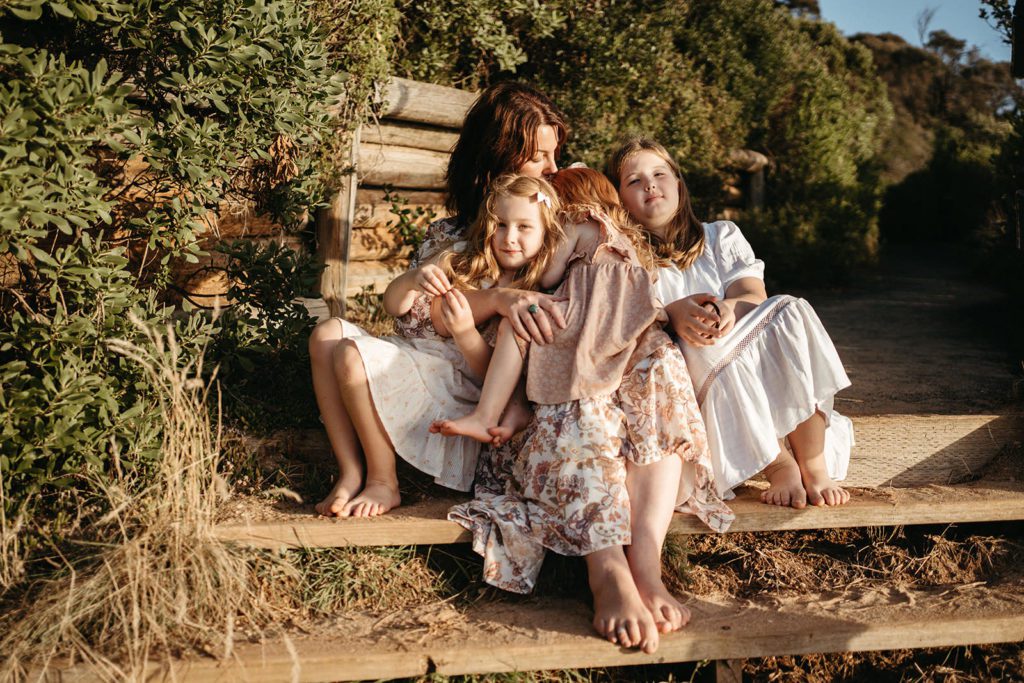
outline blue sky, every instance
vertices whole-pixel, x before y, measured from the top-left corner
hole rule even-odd
[[[860,32],[878,33],[889,32],[900,35],[911,44],[918,45],[917,18],[924,8],[937,9],[928,30],[942,29],[954,36],[980,48],[982,55],[990,59],[1005,61],[1010,60],[1010,47],[1002,42],[1002,36],[977,16],[982,4],[977,0],[819,0],[822,18],[837,25],[842,32],[847,35]]]

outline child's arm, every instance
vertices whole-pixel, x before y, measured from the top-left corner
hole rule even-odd
[[[433,263],[427,263],[417,268],[411,269],[394,279],[386,288],[383,298],[383,305],[386,312],[393,317],[399,317],[407,313],[411,308],[419,292],[424,292],[436,297],[441,296],[451,288],[450,282],[442,269]]]
[[[569,259],[576,250],[582,226],[575,224],[566,224],[564,228],[567,239],[560,244],[547,268],[541,278],[540,284],[541,288],[549,290],[557,286],[563,278]]]
[[[432,302],[432,317],[434,307],[438,306],[441,320],[465,358],[476,378],[482,380],[486,374],[492,354],[492,350],[474,325],[473,313],[465,296],[460,290],[452,288],[448,293]]]

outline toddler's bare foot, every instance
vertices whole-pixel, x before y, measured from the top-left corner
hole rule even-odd
[[[593,624],[597,632],[612,642],[626,647],[642,649],[646,654],[655,652],[659,643],[658,629],[650,612],[645,605],[628,570],[628,566],[620,568],[614,568],[598,576],[591,576],[590,581],[593,594],[595,615]]]
[[[430,428],[430,432],[439,432],[446,436],[465,436],[484,443],[490,443],[496,438],[487,431],[496,427],[493,421],[484,420],[474,412],[455,420],[441,420],[433,422]]]
[[[690,611],[677,600],[667,589],[662,582],[659,581],[652,585],[647,585],[637,582],[637,588],[642,600],[655,622],[657,629],[662,633],[669,633],[683,628],[689,621],[691,616]]]
[[[320,502],[315,507],[317,513],[322,516],[348,516],[343,512],[350,499],[358,493],[362,485],[362,477],[361,474],[350,477],[342,476],[337,480],[329,494]]]
[[[808,502],[813,505],[818,506],[826,505],[831,506],[843,505],[849,501],[850,493],[843,488],[828,476],[827,469],[822,457],[822,462],[808,463],[801,467],[801,475]]]
[[[500,446],[528,426],[533,416],[529,406],[513,399],[508,405],[497,427],[491,428],[487,430],[492,437],[491,443],[496,446]]]
[[[770,484],[770,488],[761,494],[761,499],[763,503],[781,506],[791,506],[797,509],[806,508],[807,500],[807,493],[802,482],[800,469],[795,459],[786,449],[782,449],[778,458],[764,470],[766,476]]]
[[[401,501],[400,495],[396,484],[372,480],[368,480],[363,490],[346,505],[341,516],[364,517],[377,516],[383,514],[400,505]]]

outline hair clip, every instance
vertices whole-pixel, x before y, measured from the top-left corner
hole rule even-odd
[[[566,168],[571,169],[576,169],[581,168],[585,169],[589,167],[583,162],[579,162],[579,161],[571,164]]]
[[[550,197],[542,191],[538,190],[536,193],[536,201],[539,203],[544,203],[550,210],[552,207],[552,205]]]

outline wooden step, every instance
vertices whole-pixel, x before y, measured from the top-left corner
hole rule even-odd
[[[729,532],[755,532],[812,529],[1022,520],[1024,516],[1024,483],[1017,481],[986,481],[952,486],[931,486],[901,489],[853,490],[850,504],[836,508],[812,507],[802,510],[766,505],[759,501],[760,490],[752,486],[742,488],[730,505],[737,516]],[[230,519],[218,525],[217,534],[221,539],[267,548],[390,546],[460,543],[471,541],[470,533],[457,524],[446,520],[448,508],[466,497],[427,500],[401,507],[381,517],[344,519],[316,517],[312,506],[251,500],[237,507],[233,514],[246,517]],[[676,513],[669,530],[674,534],[696,534],[711,532],[694,516]]]
[[[314,681],[386,679],[434,674],[455,675],[618,666],[801,654],[970,645],[1024,640],[1024,590],[1018,585],[990,587],[972,585],[926,590],[895,588],[852,589],[843,593],[789,595],[756,601],[728,599],[691,598],[686,603],[693,615],[691,625],[676,633],[663,635],[657,653],[649,654],[620,648],[596,636],[591,629],[592,611],[579,600],[542,598],[477,604],[461,610],[445,602],[388,614],[343,613],[313,631],[259,643],[236,644],[233,658],[227,660],[193,659],[153,665],[145,680],[232,681]],[[91,680],[91,671],[82,666],[60,672],[61,681]]]

